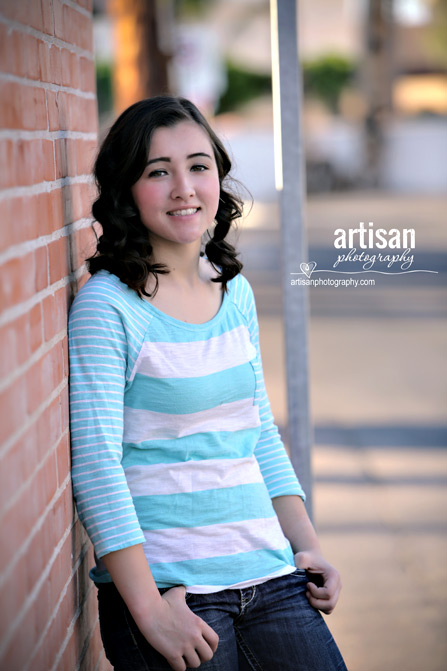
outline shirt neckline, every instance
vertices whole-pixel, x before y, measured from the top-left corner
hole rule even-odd
[[[226,310],[229,299],[229,294],[231,290],[231,279],[227,284],[227,290],[223,292],[222,302],[216,314],[208,321],[201,323],[193,323],[183,321],[169,315],[153,305],[146,300],[139,297],[136,292],[127,285],[121,281],[119,277],[108,271],[106,271],[114,280],[120,286],[132,294],[134,298],[138,301],[138,305],[142,305],[145,310],[157,316],[164,321],[171,324],[184,329],[199,331],[208,329],[216,323],[220,321]]]
[[[223,294],[222,300],[219,308],[215,315],[210,320],[201,323],[187,322],[175,318],[156,307],[147,300],[143,299],[143,302],[147,309],[155,314],[165,321],[183,328],[194,330],[203,330],[208,328],[220,320],[226,308],[228,297],[228,293],[226,290]]]

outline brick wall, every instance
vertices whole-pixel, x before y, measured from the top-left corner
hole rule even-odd
[[[0,0],[0,444],[0,670],[5,671],[104,671],[111,668],[103,657],[97,622],[96,591],[87,575],[92,561],[91,546],[74,513],[69,472],[69,448],[67,386],[67,312],[72,296],[86,276],[82,261],[92,248],[89,214],[93,190],[89,175],[96,146],[97,120],[92,35],[91,0]]]

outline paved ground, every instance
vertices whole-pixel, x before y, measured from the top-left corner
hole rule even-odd
[[[328,620],[351,671],[439,671],[447,669],[447,436],[445,367],[446,351],[445,291],[447,238],[445,234],[447,203],[440,198],[390,196],[383,194],[357,194],[312,198],[308,207],[309,260],[317,260],[319,268],[328,268],[334,254],[333,229],[355,227],[361,219],[388,228],[414,227],[416,231],[415,268],[441,271],[437,275],[416,273],[397,277],[376,275],[376,287],[351,288],[312,288],[309,333],[311,353],[311,400],[315,437],[313,454],[315,519],[326,555],[342,572],[344,587],[339,607]],[[280,273],[278,219],[275,204],[257,205],[242,232],[241,243],[248,277],[252,280],[258,300],[265,371],[274,412],[280,425],[286,422],[284,397],[279,280]]]

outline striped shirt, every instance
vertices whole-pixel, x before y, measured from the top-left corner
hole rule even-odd
[[[158,588],[184,584],[189,591],[206,592],[260,582],[294,570],[292,550],[279,524],[270,498],[293,493],[305,498],[273,421],[263,379],[254,296],[247,280],[240,275],[229,282],[220,309],[213,319],[203,324],[184,323],[161,312],[113,275],[102,270],[89,279],[74,300],[69,319],[70,401],[73,488],[79,516],[93,542],[98,564],[91,574],[96,582],[111,580],[100,558],[107,553],[142,543]]]

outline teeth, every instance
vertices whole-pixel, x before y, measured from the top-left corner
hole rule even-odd
[[[169,215],[174,216],[182,216],[191,215],[197,212],[199,208],[188,208],[188,209],[172,211],[168,213]]]

